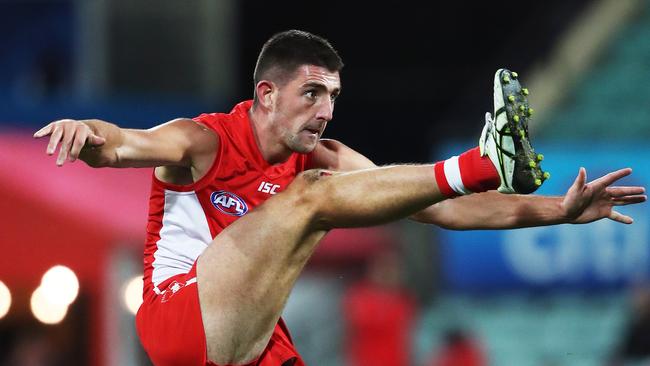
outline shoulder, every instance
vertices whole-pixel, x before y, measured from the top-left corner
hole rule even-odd
[[[328,154],[334,154],[343,149],[347,147],[344,144],[337,140],[331,139],[321,139],[312,153],[313,154],[327,155]]]
[[[177,118],[148,130],[149,134],[157,141],[168,146],[173,146],[181,148],[190,155],[207,151],[217,150],[219,142],[219,137],[217,133],[203,122],[188,118]]]
[[[224,117],[228,116],[227,114],[221,113],[203,113],[191,119],[192,121],[209,125],[217,124],[223,121]]]
[[[252,101],[249,100],[237,103],[229,113],[220,112],[214,113],[203,113],[192,119],[196,122],[202,123],[212,128],[218,127],[224,125],[233,125],[229,122],[244,122],[248,120],[248,113],[252,105]]]
[[[345,146],[344,144],[336,140],[330,139],[321,139],[314,149],[311,153],[311,168],[315,168],[332,169],[337,170],[338,155]]]
[[[185,136],[192,139],[201,138],[215,138],[215,134],[209,126],[201,120],[186,118],[177,118],[154,128],[150,131],[162,130],[176,132],[181,136]]]
[[[373,162],[358,152],[339,141],[331,139],[321,139],[312,153],[311,162],[311,168],[318,168],[342,171],[348,171],[376,167]]]
[[[203,113],[198,116],[191,119],[185,119],[191,121],[194,125],[198,125],[211,130],[217,131],[221,128],[228,116],[227,114],[221,113]]]

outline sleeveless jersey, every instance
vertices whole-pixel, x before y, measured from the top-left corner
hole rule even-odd
[[[293,153],[285,163],[271,165],[265,161],[256,143],[248,113],[252,105],[252,100],[237,104],[229,114],[221,113],[202,114],[194,119],[211,129],[219,136],[219,147],[213,165],[201,179],[190,185],[179,186],[163,182],[153,176],[144,257],[144,284],[145,292],[152,289],[159,294],[158,285],[174,275],[188,273],[198,257],[224,228],[275,194],[286,188],[298,173],[306,169],[310,158],[308,154]]]

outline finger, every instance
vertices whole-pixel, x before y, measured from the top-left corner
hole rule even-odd
[[[54,152],[57,146],[58,145],[63,134],[63,128],[59,125],[55,127],[54,128],[50,140],[47,147],[46,151],[48,155],[52,155]]]
[[[607,187],[606,191],[613,197],[618,197],[632,195],[637,195],[645,193],[645,188],[638,186],[617,186],[613,187]]]
[[[606,175],[595,180],[594,183],[598,183],[607,186],[611,185],[611,184],[620,179],[631,174],[633,169],[629,168],[625,168],[606,174]]]
[[[74,138],[76,130],[73,125],[67,125],[63,133],[63,138],[60,149],[58,157],[56,163],[58,166],[62,166],[67,158],[69,154],[72,142]]]
[[[627,196],[614,199],[612,201],[616,206],[620,206],[639,203],[645,202],[647,200],[647,196],[645,195],[630,195],[632,196]]]
[[[106,141],[106,139],[102,137],[92,134],[88,136],[88,140],[87,141],[90,145],[95,146],[99,146],[103,145]]]
[[[634,221],[630,216],[624,215],[616,211],[612,210],[608,218],[614,221],[626,224],[632,224]]]
[[[586,171],[584,167],[581,167],[577,176],[573,184],[574,187],[581,189],[585,185],[586,179]]]
[[[49,134],[52,132],[53,124],[54,123],[50,123],[36,132],[34,133],[33,137],[36,138],[40,138]]]
[[[69,161],[74,162],[78,157],[82,148],[83,148],[86,143],[88,139],[88,131],[84,129],[81,126],[76,129],[75,135],[69,154]]]

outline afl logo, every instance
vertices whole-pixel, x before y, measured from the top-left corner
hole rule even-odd
[[[247,205],[243,199],[233,193],[222,190],[216,191],[211,194],[210,199],[214,207],[226,214],[234,216],[242,216],[246,214],[248,210]]]

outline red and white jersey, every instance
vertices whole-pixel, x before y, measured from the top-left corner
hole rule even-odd
[[[224,228],[275,194],[285,189],[299,172],[306,170],[310,155],[293,153],[285,163],[271,165],[265,161],[256,142],[248,114],[252,100],[237,104],[229,114],[221,113],[203,114],[194,119],[215,131],[219,137],[219,148],[213,165],[202,178],[193,184],[180,186],[162,182],[153,175],[144,259],[144,291],[152,289],[159,293],[158,285],[173,275],[188,273],[198,257]]]

